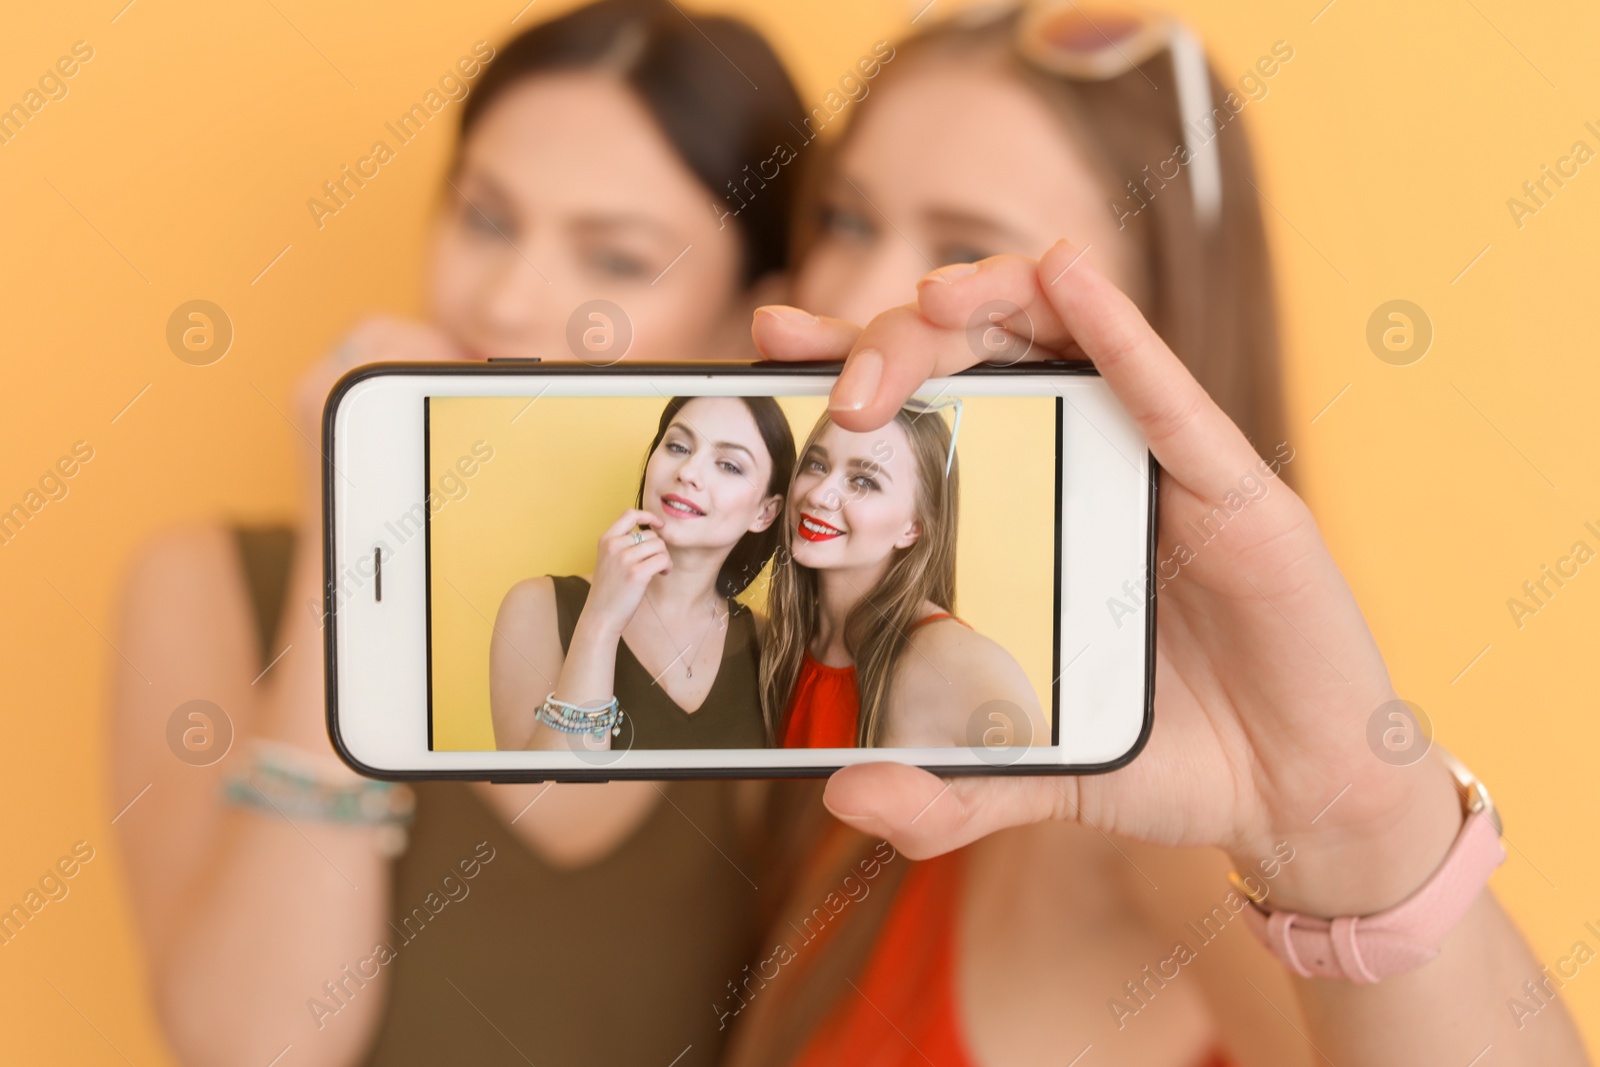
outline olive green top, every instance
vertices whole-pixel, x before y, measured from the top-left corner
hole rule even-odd
[[[731,1028],[717,1012],[753,955],[762,913],[770,908],[775,886],[760,893],[757,843],[736,824],[733,781],[663,782],[664,802],[610,856],[575,870],[552,867],[526,846],[467,782],[419,782],[409,849],[394,862],[389,920],[371,954],[347,961],[349,970],[307,981],[307,1006],[327,1030],[352,1024],[336,1010],[373,991],[359,977],[381,967],[389,984],[381,1022],[364,1062],[367,1067],[630,1064],[708,1067],[717,1062]],[[287,583],[292,531],[239,529],[241,561],[256,610],[263,663],[268,661]],[[659,737],[705,743],[691,725],[710,705],[679,722],[628,672],[641,666],[619,666],[619,691],[639,716],[642,740]],[[713,693],[755,701],[752,653],[734,638],[748,632],[749,618],[735,623]],[[558,580],[564,648],[586,590]],[[318,985],[324,978],[343,988],[337,1000]]]
[[[612,739],[612,749],[698,749],[767,747],[766,727],[760,710],[758,685],[759,649],[752,611],[734,600],[727,618],[722,659],[710,690],[701,706],[690,714],[672,700],[622,640],[618,642],[614,686],[624,717],[621,733]],[[591,586],[582,576],[553,577],[559,635],[564,653],[567,649]],[[697,641],[700,634],[669,635],[675,640]],[[667,669],[683,670],[681,662]]]

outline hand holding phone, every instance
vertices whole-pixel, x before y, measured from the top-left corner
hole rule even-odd
[[[1125,297],[1063,240],[1038,261],[1002,255],[960,271],[945,267],[923,279],[915,303],[883,313],[864,328],[836,321],[757,313],[753,334],[764,355],[781,360],[847,359],[831,399],[836,419],[863,430],[882,423],[928,374],[950,374],[978,362],[967,326],[985,307],[1009,307],[1004,327],[1028,339],[1031,360],[1077,350],[1085,354],[1139,425],[1163,471],[1159,514],[1156,712],[1152,737],[1140,758],[1103,776],[939,779],[923,769],[885,762],[846,767],[832,776],[824,799],[835,814],[916,858],[939,854],[1006,827],[1055,818],[1080,820],[1101,830],[1163,845],[1222,847],[1245,870],[1289,840],[1300,857],[1274,884],[1284,906],[1321,914],[1371,913],[1402,898],[1432,872],[1460,825],[1454,782],[1436,752],[1402,768],[1375,757],[1367,741],[1367,721],[1397,698],[1378,648],[1306,505],[1274,475],[1295,453],[1288,443],[1260,442],[1264,460]]]
[[[1155,474],[1138,430],[1088,366],[1044,363],[932,381],[879,432],[846,431],[826,408],[835,368],[688,364],[607,367],[537,364],[372,365],[349,375],[330,399],[326,416],[329,729],[337,749],[358,770],[381,777],[468,777],[518,781],[824,774],[844,764],[886,757],[958,774],[1035,774],[1103,770],[1132,758],[1149,731],[1153,625],[1149,605]],[[1107,602],[1128,598],[1125,618],[1107,615]]]

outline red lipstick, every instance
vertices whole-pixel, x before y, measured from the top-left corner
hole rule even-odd
[[[668,517],[687,519],[705,516],[705,512],[686,498],[676,494],[669,493],[661,496],[664,514]]]
[[[843,535],[845,532],[810,515],[802,512],[797,523],[796,532],[803,538],[809,541],[818,542],[828,541]]]

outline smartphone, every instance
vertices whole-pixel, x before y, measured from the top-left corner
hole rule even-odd
[[[324,412],[324,639],[328,731],[337,753],[370,778],[517,781],[822,776],[850,763],[891,758],[944,774],[1073,774],[1109,771],[1133,759],[1150,733],[1153,694],[1157,467],[1134,423],[1089,363],[1027,363],[931,379],[885,428],[858,434],[835,425],[826,405],[840,365],[690,363],[600,366],[533,362],[372,364],[350,372],[331,393]]]

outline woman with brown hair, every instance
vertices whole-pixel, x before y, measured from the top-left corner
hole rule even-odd
[[[418,784],[408,835],[406,788],[359,778],[334,757],[326,735],[322,655],[321,455],[307,446],[299,469],[302,506],[294,524],[254,530],[216,521],[165,532],[135,559],[118,614],[112,719],[113,797],[143,797],[116,821],[155,1007],[174,1055],[184,1062],[318,1065],[478,1063],[715,1063],[724,1035],[705,1008],[747,957],[755,930],[754,842],[738,782],[550,786],[446,782]],[[567,319],[587,300],[609,299],[631,319],[631,361],[746,356],[750,308],[770,296],[786,262],[790,191],[781,177],[735,215],[715,209],[725,183],[762,158],[804,112],[779,60],[757,33],[733,19],[686,16],[667,3],[602,0],[527,31],[475,66],[429,249],[427,322],[381,320],[361,326],[301,380],[293,410],[297,437],[317,441],[327,391],[348,368],[375,360],[585,356],[566,347]],[[222,708],[236,736],[221,760],[181,760],[165,739],[174,709],[199,697]],[[639,652],[653,674],[673,655],[653,645]]]
[[[768,739],[758,700],[759,639],[753,612],[736,599],[765,567],[779,544],[784,491],[793,473],[795,449],[789,420],[772,397],[679,397],[666,403],[646,454],[636,500],[603,532],[591,575],[542,576],[520,580],[505,595],[496,618],[490,653],[491,710],[498,749],[583,750],[762,748]],[[646,660],[668,664],[656,673],[643,666]]]
[[[850,765],[828,781],[824,816],[812,790],[784,789],[799,881],[728,1008],[741,1029],[728,1058],[734,1065],[1116,1063],[1171,1067],[1329,1062],[1380,1065],[1589,1062],[1564,1010],[1523,1031],[1504,1007],[1508,975],[1536,974],[1539,966],[1483,884],[1504,855],[1487,792],[1437,746],[1400,767],[1369,750],[1366,723],[1396,699],[1383,660],[1305,505],[1276,474],[1295,452],[1280,430],[1278,350],[1265,242],[1236,98],[1210,73],[1192,37],[1173,23],[1062,2],[936,27],[906,42],[841,141],[820,185],[818,225],[797,270],[795,307],[761,309],[753,331],[770,358],[848,360],[830,399],[830,418],[859,433],[885,426],[924,381],[979,362],[971,323],[1001,325],[1032,358],[1089,357],[1143,430],[1162,469],[1159,553],[1165,557],[1241,483],[1266,474],[1270,491],[1231,518],[1159,591],[1154,731],[1144,751],[1122,770],[1081,778],[939,778],[896,762]]]

